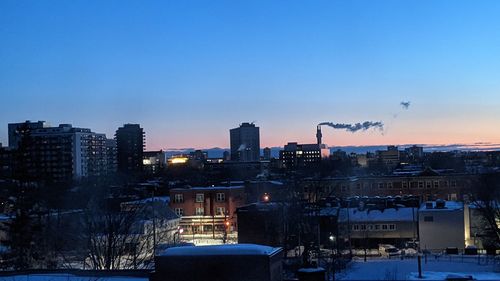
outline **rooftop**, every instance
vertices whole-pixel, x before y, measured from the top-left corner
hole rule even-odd
[[[352,222],[379,221],[412,221],[417,218],[417,212],[416,208],[402,207],[398,208],[388,208],[381,210],[376,209],[366,210],[360,210],[357,208],[342,208],[339,213],[339,221],[344,222],[348,220]]]
[[[158,254],[160,256],[226,256],[230,255],[239,256],[243,255],[258,256],[264,255],[269,256],[281,251],[281,248],[277,248],[266,246],[254,244],[226,244],[224,245],[196,246],[191,246],[177,247],[169,248]]]

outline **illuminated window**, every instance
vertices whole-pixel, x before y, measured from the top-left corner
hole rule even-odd
[[[225,208],[223,207],[217,207],[216,210],[216,215],[221,216],[225,215]]]

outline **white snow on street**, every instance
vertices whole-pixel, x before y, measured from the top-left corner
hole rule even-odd
[[[369,260],[365,263],[362,259],[351,262],[347,270],[337,274],[337,279],[342,280],[423,280],[417,278],[418,267],[416,259],[400,260],[391,260],[385,259]],[[492,264],[486,265],[480,265],[476,262],[470,260],[462,262],[458,261],[441,260],[437,261],[429,259],[426,264],[422,259],[422,268],[424,280],[444,280],[447,274],[458,273],[461,275],[471,275],[478,280],[500,280],[500,273],[498,273],[499,267]]]
[[[30,274],[28,275],[1,276],[0,277],[0,281],[148,281],[147,277],[142,278],[140,277],[116,276],[108,276],[104,277],[94,276],[80,276],[69,274]]]

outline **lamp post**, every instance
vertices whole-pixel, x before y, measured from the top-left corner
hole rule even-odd
[[[174,242],[174,246],[178,243],[176,242],[181,240],[180,239],[180,234],[182,234],[184,230],[179,226],[178,225],[177,230],[174,234],[173,238]],[[177,236],[177,241],[176,239],[176,234]]]
[[[332,234],[330,234],[329,239],[329,240],[331,244],[331,251],[332,269],[332,280],[335,280],[335,274],[336,270],[335,261],[335,256],[334,252],[336,241],[336,237]]]

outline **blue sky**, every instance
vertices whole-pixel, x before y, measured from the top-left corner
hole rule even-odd
[[[254,121],[261,127],[261,143],[268,146],[280,146],[289,141],[314,142],[315,124],[324,121],[341,122],[382,121],[387,125],[384,133],[370,131],[355,134],[324,129],[324,140],[331,145],[347,145],[421,143],[435,144],[485,142],[500,142],[500,16],[500,1],[385,1],[379,0],[355,1],[36,1],[2,0],[0,4],[0,142],[7,144],[7,123],[28,120],[46,120],[53,124],[69,123],[111,135],[122,123],[140,123],[146,130],[148,149],[180,147],[228,147],[228,130],[241,122]],[[403,110],[398,104],[405,99],[413,102],[408,110]]]

